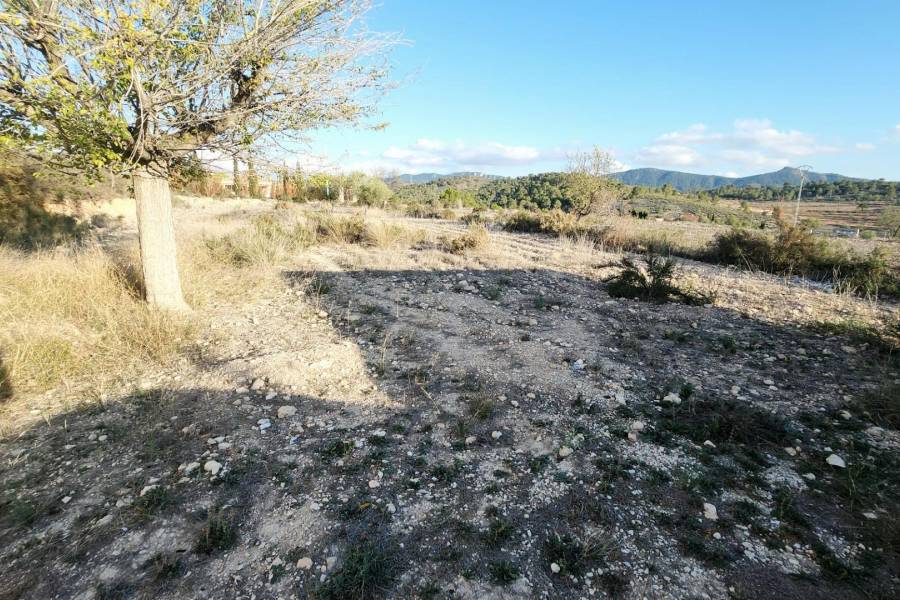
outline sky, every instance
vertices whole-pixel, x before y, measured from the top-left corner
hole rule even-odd
[[[854,177],[900,179],[900,0],[663,1],[609,2],[602,0],[537,1],[533,0],[381,0],[366,17],[370,30],[399,33],[404,42],[391,51],[392,79],[399,85],[379,103],[379,113],[370,123],[387,122],[385,129],[337,128],[315,132],[297,159],[302,167],[324,162],[346,170],[387,173],[478,171],[507,176],[565,169],[567,155],[597,145],[612,153],[619,168],[653,167],[708,174],[742,176],[802,165]]]

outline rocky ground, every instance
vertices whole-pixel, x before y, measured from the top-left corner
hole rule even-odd
[[[210,324],[194,355],[177,366],[150,375],[112,397],[38,421],[1,441],[0,597],[47,598],[756,598],[894,598],[900,594],[900,442],[896,409],[897,361],[874,342],[813,328],[820,315],[859,316],[891,309],[768,278],[687,263],[683,282],[717,292],[712,305],[653,304],[610,297],[603,279],[613,258],[584,246],[533,236],[492,233],[488,248],[449,254],[438,240],[463,231],[456,223],[403,220],[430,233],[413,248],[320,247],[301,253],[248,302],[211,307],[203,316]]]

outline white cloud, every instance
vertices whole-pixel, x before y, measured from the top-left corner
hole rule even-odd
[[[391,145],[382,154],[382,158],[399,168],[418,169],[431,168],[436,170],[450,168],[468,168],[476,170],[483,170],[490,167],[533,164],[539,160],[553,157],[532,146],[510,145],[494,142],[471,144],[460,141],[449,143],[437,140],[423,138],[409,146],[402,147]]]
[[[898,124],[893,128],[892,132],[893,134],[896,138],[900,138],[900,124]]]
[[[637,153],[635,158],[640,162],[650,164],[675,167],[684,167],[698,164],[702,162],[702,158],[699,152],[685,145],[673,144],[656,144],[642,149]]]
[[[875,150],[876,146],[874,144],[870,143],[859,142],[854,145],[855,149],[860,152],[869,152]]]
[[[736,119],[729,131],[716,131],[702,123],[696,123],[683,130],[669,132],[658,136],[654,143],[638,151],[634,157],[640,162],[652,166],[682,167],[703,165],[719,167],[724,166],[762,168],[778,168],[796,163],[804,157],[840,152],[841,148],[819,142],[813,135],[793,129],[783,130],[777,129],[769,119]]]
[[[667,133],[658,137],[656,141],[674,144],[683,144],[706,143],[718,141],[724,138],[724,134],[713,132],[704,124],[699,123],[689,126],[686,130]]]

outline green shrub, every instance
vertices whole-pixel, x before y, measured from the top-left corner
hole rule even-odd
[[[900,280],[895,269],[891,268],[883,251],[879,249],[864,257],[852,252],[838,249],[813,233],[813,222],[805,221],[797,225],[790,225],[782,219],[777,219],[777,235],[773,238],[764,234],[740,228],[734,228],[714,239],[705,258],[723,264],[733,265],[741,268],[758,270],[784,276],[799,275],[832,282],[837,292],[852,293],[868,296],[896,296],[900,291]]]
[[[519,210],[505,218],[502,223],[503,229],[511,232],[534,233],[542,233],[556,235],[560,235],[578,232],[577,219],[573,214],[567,213],[559,209],[554,209],[542,212]]]
[[[708,304],[713,299],[708,295],[688,290],[682,290],[674,282],[678,268],[673,258],[664,258],[654,254],[649,254],[644,258],[645,266],[640,266],[629,258],[623,258],[620,263],[621,272],[606,280],[609,294],[614,297],[622,297],[662,303],[672,301],[676,301],[692,304]]]

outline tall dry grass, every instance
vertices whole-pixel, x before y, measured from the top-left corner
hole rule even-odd
[[[0,247],[0,346],[7,387],[14,393],[42,392],[73,380],[90,380],[98,384],[117,378],[127,377],[139,365],[165,363],[178,353],[190,338],[191,326],[185,318],[152,310],[141,299],[134,283],[127,270],[98,248],[94,247],[82,250],[61,250],[27,254]]]

